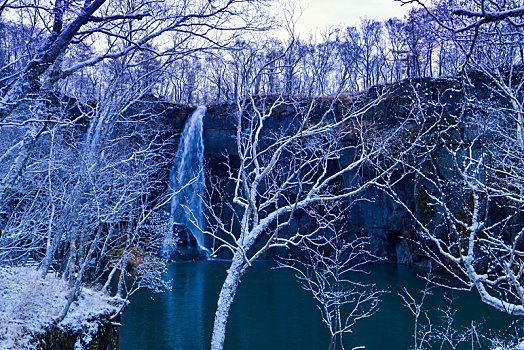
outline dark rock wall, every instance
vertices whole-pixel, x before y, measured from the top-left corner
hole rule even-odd
[[[119,340],[118,327],[120,316],[112,320],[110,315],[102,315],[95,319],[85,321],[81,327],[76,328],[57,326],[55,325],[50,327],[42,334],[36,336],[34,340],[35,348],[39,350],[74,350],[78,349],[93,350],[119,350]]]
[[[406,80],[391,86],[373,88],[364,93],[362,101],[369,101],[382,94],[383,100],[366,114],[365,119],[381,130],[393,129],[408,117],[424,119],[435,115],[456,117],[463,106],[464,96],[467,93],[487,103],[491,97],[489,90],[483,87],[482,81],[476,81],[467,92],[459,87],[457,82],[446,79],[425,79]],[[424,255],[413,243],[420,239],[411,219],[402,207],[379,189],[371,188],[361,194],[360,200],[352,203],[346,215],[345,235],[367,235],[370,239],[372,252],[386,261],[404,264],[424,263]],[[232,167],[239,166],[235,136],[235,105],[223,105],[209,106],[204,121],[204,136],[206,167],[207,175],[225,179],[227,174],[226,162]],[[437,230],[444,230],[440,217],[427,204],[427,184],[409,175],[395,186],[400,199],[419,216]],[[165,110],[166,129],[176,135],[181,132],[185,121],[193,109],[177,106]],[[284,106],[275,111],[266,125],[270,130],[280,130],[294,125],[297,117],[291,106]],[[451,162],[447,154],[439,148],[432,155],[439,176],[445,179],[451,179],[455,176]],[[299,212],[294,220],[283,234],[289,235],[301,229],[306,230],[311,229],[312,222]],[[371,169],[369,173],[347,174],[341,179],[340,186],[349,187],[356,182],[364,181],[372,175]],[[479,132],[473,124],[468,127],[454,131],[450,138],[473,139]],[[342,167],[351,160],[352,154],[347,154],[337,166]],[[289,253],[281,250],[267,253],[266,258]],[[325,109],[320,102],[316,114],[321,115]],[[419,113],[413,103],[418,100],[422,109]],[[226,184],[225,192],[232,191]],[[410,125],[416,133],[417,126]],[[175,135],[172,142],[178,142]]]

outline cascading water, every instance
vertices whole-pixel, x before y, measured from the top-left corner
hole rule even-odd
[[[170,175],[169,190],[172,196],[170,213],[171,215],[172,233],[175,228],[184,228],[195,238],[199,251],[208,253],[204,245],[204,237],[202,232],[205,225],[203,215],[203,210],[202,203],[205,186],[205,182],[203,162],[204,154],[203,131],[203,119],[206,112],[206,106],[199,106],[187,120],[174,157]]]

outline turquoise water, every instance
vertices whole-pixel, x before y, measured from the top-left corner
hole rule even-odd
[[[161,349],[208,349],[210,340],[214,313],[219,290],[229,263],[214,261],[203,261],[194,263],[179,263],[169,266],[166,278],[172,279],[172,290],[159,294],[152,294],[148,291],[140,291],[131,297],[131,304],[123,316],[120,334],[120,348],[124,350]],[[269,262],[257,262],[244,276],[231,311],[227,329],[225,349],[236,349],[261,350],[298,349],[302,350],[327,349],[329,344],[329,334],[309,292],[303,290],[295,280],[293,272],[287,269],[273,269]],[[413,294],[426,285],[410,267],[390,265],[372,266],[370,275],[358,275],[359,280],[376,283],[379,288],[389,290],[382,298],[379,311],[370,318],[360,321],[353,329],[352,333],[345,336],[347,349],[362,345],[367,349],[407,349],[413,345],[413,317],[398,295],[400,288],[405,285]],[[453,305],[460,309],[455,318],[455,328],[471,327],[473,321],[479,333],[498,332],[509,333],[513,319],[482,304],[475,293],[455,292]],[[445,306],[441,290],[435,290],[432,296],[428,297],[425,304],[435,325],[443,320],[437,309]],[[471,339],[467,339],[462,349],[471,349]]]

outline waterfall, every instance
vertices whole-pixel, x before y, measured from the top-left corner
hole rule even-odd
[[[205,227],[202,200],[204,195],[205,185],[205,180],[203,162],[204,154],[203,131],[203,119],[206,112],[206,106],[199,106],[187,120],[174,157],[170,175],[169,190],[172,196],[171,203],[171,218],[172,228],[178,227],[182,227],[192,234],[196,241],[200,251],[208,252],[204,245],[204,238],[202,231]]]

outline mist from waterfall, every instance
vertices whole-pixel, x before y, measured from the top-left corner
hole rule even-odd
[[[203,121],[206,111],[206,106],[199,106],[187,120],[174,157],[170,175],[169,191],[172,195],[171,204],[171,219],[172,227],[178,226],[185,227],[194,237],[198,245],[199,251],[207,251],[204,245],[204,237],[202,231],[205,227],[202,202],[205,188],[204,163]]]

